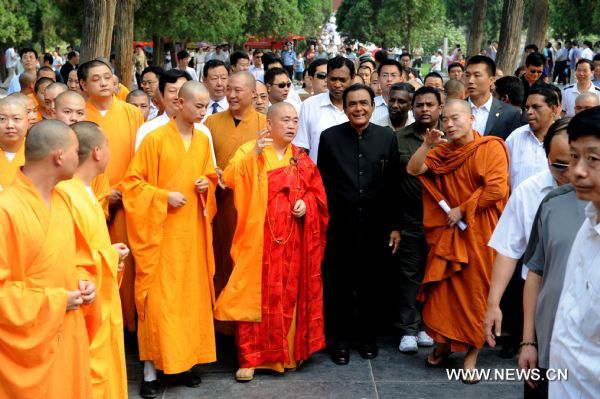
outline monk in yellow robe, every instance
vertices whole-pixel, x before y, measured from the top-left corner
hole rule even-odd
[[[267,128],[254,140],[240,147],[223,174],[223,182],[233,190],[238,217],[231,253],[234,260],[234,269],[227,285],[219,296],[215,310],[215,319],[236,320],[236,342],[240,368],[235,375],[238,381],[252,380],[255,368],[268,368],[279,372],[296,367],[298,363],[307,359],[312,353],[325,347],[321,270],[321,262],[324,252],[328,215],[325,190],[318,170],[307,154],[291,144],[297,130],[298,117],[294,107],[286,102],[272,105],[267,114]]]
[[[117,75],[113,75],[113,88],[116,98],[120,100],[121,101],[126,101],[126,99],[130,91],[127,87],[120,83],[119,79]]]
[[[45,107],[45,91],[47,87],[55,82],[51,79],[46,77],[42,77],[37,79],[34,88],[34,97],[37,104],[39,119],[40,120],[44,119],[49,118],[49,114]]]
[[[94,270],[91,254],[75,225],[68,205],[55,189],[57,182],[72,178],[78,163],[78,144],[76,136],[70,128],[58,121],[42,121],[30,129],[25,145],[25,164],[22,171],[17,172],[14,183],[0,195],[0,321],[0,398],[91,399],[89,345],[82,305],[91,303],[95,297]]]
[[[495,252],[487,245],[507,201],[509,191],[508,154],[503,140],[492,136],[481,136],[471,128],[474,119],[469,105],[466,101],[454,99],[447,102],[444,109],[442,119],[447,139],[443,138],[443,133],[436,129],[425,132],[424,142],[414,154],[407,165],[407,172],[412,175],[418,175],[423,183],[424,225],[429,251],[423,283],[418,298],[423,304],[423,318],[428,333],[437,343],[436,349],[427,357],[427,365],[431,367],[442,365],[445,359],[453,352],[467,352],[464,358],[463,369],[475,370],[479,350],[484,344],[483,322],[485,317]],[[465,377],[463,383],[477,383],[476,379]],[[440,204],[444,200],[447,206],[445,211]]]
[[[91,186],[92,179],[103,172],[109,159],[108,141],[100,129],[94,122],[78,122],[71,126],[77,136],[79,144],[79,165],[73,179],[59,183],[57,189],[70,205],[75,222],[92,253],[96,268],[97,297],[96,301],[100,308],[100,324],[90,345],[91,375],[93,397],[97,399],[127,399],[127,384],[122,313],[117,280],[117,274],[129,252],[128,248],[123,243],[111,244],[102,207],[93,193]]]
[[[240,146],[258,137],[258,132],[266,127],[266,116],[254,110],[253,97],[255,93],[255,78],[248,72],[239,72],[232,75],[229,79],[226,94],[230,109],[209,116],[205,122],[212,135],[215,154],[218,168],[223,171]],[[236,224],[236,213],[234,205],[233,192],[227,189],[218,189],[217,194],[218,212],[213,223],[215,262],[216,266],[215,281],[215,289],[217,296],[226,284],[233,267],[230,251]],[[221,330],[232,333],[231,329],[224,326]]]
[[[140,393],[144,397],[154,397],[158,392],[156,368],[167,374],[178,374],[172,378],[190,387],[200,385],[201,379],[190,371],[195,364],[215,362],[216,355],[212,308],[214,301],[213,277],[214,273],[211,222],[216,210],[214,192],[218,180],[215,169],[208,137],[193,126],[204,118],[209,100],[208,91],[200,82],[188,81],[179,90],[179,112],[174,118],[145,137],[137,151],[129,171],[123,182],[123,202],[127,217],[129,240],[136,261],[135,298],[138,315],[138,338],[140,359],[144,362],[144,377]]]
[[[106,171],[111,188],[109,199],[110,214],[109,229],[112,242],[121,242],[128,246],[127,230],[124,211],[122,205],[120,184],[133,158],[136,132],[143,123],[143,118],[139,110],[134,106],[116,99],[113,90],[113,75],[109,66],[104,62],[94,59],[79,66],[77,73],[83,91],[87,96],[86,120],[97,123],[108,138],[111,158]],[[134,295],[133,291],[135,272],[133,257],[128,257],[125,262],[120,290],[123,312],[124,325],[130,331],[135,331],[136,325]],[[101,197],[102,193],[95,192]]]
[[[38,115],[36,106],[35,102],[32,97],[24,94],[20,92],[16,92],[9,95],[8,97],[15,98],[19,100],[24,106],[26,108],[27,118],[29,122],[29,127],[33,126],[34,124],[38,122]]]
[[[18,170],[24,163],[24,142],[29,126],[26,110],[23,102],[14,96],[10,96],[0,99],[0,192],[6,189],[12,182]]]

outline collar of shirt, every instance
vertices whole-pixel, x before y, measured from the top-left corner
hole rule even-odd
[[[375,105],[375,107],[380,107],[378,106],[385,105],[387,108],[387,104],[384,99],[382,95],[375,97],[374,101]]]
[[[527,128],[525,129],[527,132],[527,137],[533,141],[534,140],[536,144],[543,145],[543,140],[541,141],[536,137],[529,124],[526,124]]]
[[[211,108],[213,103],[217,103],[219,107],[219,110],[222,111],[228,108],[227,105],[228,105],[226,97],[224,97],[224,98],[217,102],[212,100],[209,100],[208,110],[212,112]]]
[[[582,90],[584,91],[579,91],[578,84],[575,84],[572,89],[572,90],[577,93],[580,94],[587,92],[596,92],[594,84],[590,80],[590,83],[587,89]]]
[[[488,112],[490,112],[492,103],[493,101],[493,97],[490,93],[490,96],[488,100],[480,107],[477,107],[472,101],[470,97],[469,99],[469,103],[473,111],[474,110],[485,110]]]
[[[341,113],[344,113],[344,111],[339,109],[335,106],[331,100],[329,93],[330,92],[326,92],[319,94],[319,95],[323,94],[320,100],[319,106],[322,107],[330,107]]]
[[[590,202],[586,205],[585,210],[585,214],[588,219],[589,219],[591,228],[594,230],[595,234],[600,235],[600,224],[598,221],[598,211],[594,205],[594,204]]]

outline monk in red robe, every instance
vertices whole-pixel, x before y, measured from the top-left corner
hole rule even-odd
[[[60,121],[41,121],[30,130],[25,145],[25,163],[22,170],[17,172],[14,182],[0,196],[0,398],[91,399],[89,343],[82,305],[93,302],[95,295],[95,270],[91,252],[75,226],[69,206],[55,189],[57,182],[72,178],[78,164],[78,141],[72,130]]]
[[[313,353],[325,347],[322,294],[321,263],[324,251],[328,215],[325,192],[319,172],[310,158],[291,143],[296,134],[298,117],[294,107],[283,102],[271,106],[267,116],[267,128],[261,132],[258,138],[240,147],[223,174],[224,183],[234,191],[234,201],[238,216],[231,252],[234,263],[233,272],[216,305],[215,319],[238,321],[236,328],[236,342],[240,368],[235,375],[238,381],[252,381],[255,368],[267,368],[280,372],[294,368]]]
[[[429,253],[423,284],[418,298],[423,304],[423,319],[427,327],[427,332],[437,343],[436,349],[427,357],[427,366],[439,366],[453,352],[466,352],[463,368],[467,370],[475,370],[478,352],[484,343],[483,325],[495,252],[487,244],[508,198],[509,191],[508,154],[504,143],[501,139],[491,136],[482,137],[471,128],[473,119],[469,104],[462,100],[450,100],[445,106],[442,119],[447,139],[441,131],[435,129],[426,131],[424,142],[407,164],[408,173],[420,177],[424,187],[424,224]],[[466,377],[462,382],[475,383],[476,379]]]

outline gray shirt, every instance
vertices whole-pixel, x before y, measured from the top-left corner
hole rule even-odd
[[[568,184],[557,188],[549,193],[542,201],[536,214],[527,248],[524,257],[524,264],[533,272],[543,277],[537,302],[535,320],[536,331],[538,346],[538,366],[542,368],[549,368],[549,349],[557,308],[564,282],[566,265],[573,242],[585,218],[584,209],[587,203],[577,199],[573,185]]]

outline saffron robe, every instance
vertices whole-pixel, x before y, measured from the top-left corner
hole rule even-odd
[[[116,96],[118,100],[125,102],[127,97],[130,92],[130,91],[126,86],[121,83],[119,83],[119,90]]]
[[[35,110],[37,117],[36,122],[38,122],[42,120],[43,119],[39,103],[35,94],[36,93],[29,93],[31,94],[27,94],[33,101],[34,102]]]
[[[213,315],[214,291],[213,285],[214,267],[211,222],[216,210],[216,201],[214,195],[217,179],[209,141],[205,134],[194,129],[189,149],[185,151],[184,142],[173,119],[168,124],[156,130],[145,138],[136,153],[130,169],[122,184],[131,248],[136,259],[135,300],[138,313],[138,336],[140,359],[153,361],[156,368],[170,374],[185,372],[198,363],[214,362],[216,357]],[[181,208],[171,208],[168,204],[168,192],[181,192],[188,202]],[[200,195],[196,190],[194,182],[201,177],[209,182],[209,189]]]
[[[440,194],[445,197],[450,208],[459,206],[467,227],[463,232],[458,226],[448,227],[446,214],[440,207],[434,197],[425,190],[423,194],[424,216],[424,225],[429,251],[425,273],[418,299],[424,303],[422,313],[427,332],[437,342],[449,344],[452,351],[465,352],[471,347],[480,348],[484,345],[483,323],[486,311],[495,251],[487,245],[507,201],[509,193],[508,153],[502,139],[491,136],[482,137],[473,130],[474,140],[462,147],[456,148],[449,143],[439,145],[427,155],[425,162],[430,171],[420,179],[432,179]]]
[[[312,353],[325,347],[321,269],[321,262],[324,253],[328,215],[325,190],[318,170],[310,158],[293,145],[289,145],[284,156],[280,161],[272,147],[267,147],[257,159],[254,151],[254,139],[240,148],[224,172],[223,178],[228,187],[233,189],[238,218],[231,251],[234,267],[230,280],[218,299],[214,317],[221,320],[237,320],[236,339],[240,368],[268,367],[283,372],[285,367],[294,367],[297,361],[306,360]],[[291,213],[298,199],[305,201],[307,211],[304,217],[296,218]]]
[[[245,116],[236,127],[233,115],[230,110],[211,115],[206,119],[205,124],[210,131],[212,136],[217,165],[223,171],[240,146],[258,137],[259,131],[266,127],[266,116],[258,112],[251,106]],[[214,282],[216,295],[218,295],[227,283],[233,267],[233,263],[230,254],[231,246],[236,226],[236,213],[232,191],[228,189],[224,190],[217,189],[217,198],[218,212],[215,217],[213,225],[214,238],[215,274]],[[233,332],[222,326],[223,332]]]
[[[110,153],[110,160],[105,173],[108,177],[110,189],[116,189],[121,191],[120,183],[125,175],[133,157],[135,144],[135,137],[138,129],[144,122],[143,117],[137,107],[119,100],[113,95],[113,102],[104,117],[89,101],[86,107],[86,120],[97,123],[108,138]],[[129,331],[135,331],[136,325],[134,294],[135,269],[133,256],[128,256],[125,261],[120,290],[124,324]],[[127,230],[124,211],[122,206],[111,210],[109,225],[109,231],[112,242],[120,242],[128,244]],[[96,180],[106,178],[99,174],[92,183],[94,192],[101,202],[111,192],[97,191],[100,187],[107,187]]]
[[[78,280],[93,280],[93,262],[88,248],[76,228],[67,203],[56,191],[52,192],[50,209],[26,176],[18,172],[14,181],[0,196],[0,365],[0,398],[10,398],[79,399],[92,397],[90,378],[89,342],[82,308],[67,311],[67,290],[78,290]]]
[[[107,227],[105,223],[105,215],[101,205],[91,194],[79,178],[75,177],[70,180],[62,182],[57,186],[57,190],[62,194],[70,205],[75,222],[91,251],[97,272],[96,282],[97,296],[96,300],[100,307],[100,324],[90,345],[91,370],[93,398],[101,399],[127,399],[127,381],[124,344],[123,323],[117,276],[119,257],[117,250],[112,247]]]
[[[19,150],[15,154],[15,156],[12,161],[9,161],[6,155],[2,149],[0,149],[0,192],[7,189],[13,181],[20,167],[24,165],[24,141]]]

